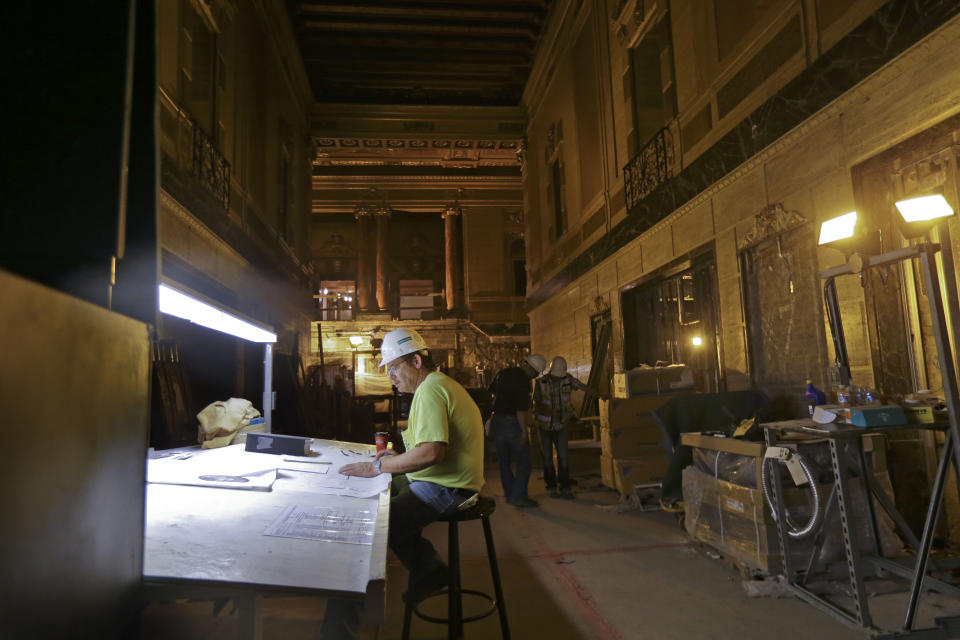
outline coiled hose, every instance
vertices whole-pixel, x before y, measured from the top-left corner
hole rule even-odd
[[[790,456],[798,462],[809,482],[811,499],[811,515],[808,522],[802,527],[797,527],[791,520],[789,513],[784,504],[784,511],[788,525],[786,531],[787,535],[794,539],[803,539],[816,532],[819,528],[822,519],[820,490],[810,469],[806,462],[799,453],[793,452]],[[769,467],[773,466],[775,459],[769,458],[763,461],[761,473],[761,485],[765,499],[770,508],[774,520],[778,519],[772,496],[772,492],[769,486]]]

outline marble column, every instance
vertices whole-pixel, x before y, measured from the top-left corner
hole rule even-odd
[[[377,208],[375,212],[376,226],[376,255],[375,259],[376,277],[376,301],[379,311],[385,311],[389,309],[388,290],[389,236],[389,222],[392,211],[389,206],[384,205]]]
[[[369,207],[359,204],[354,210],[355,218],[359,224],[359,239],[357,253],[357,299],[355,307],[356,311],[370,311],[376,308],[373,283],[376,255],[374,251],[374,229],[373,214]]]
[[[458,203],[446,207],[443,213],[443,217],[445,225],[445,277],[446,307],[448,315],[459,316],[465,312],[464,297],[464,280],[462,246],[462,211]]]

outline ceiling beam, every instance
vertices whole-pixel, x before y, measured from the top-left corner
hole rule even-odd
[[[400,33],[415,36],[431,37],[440,34],[458,34],[466,36],[490,35],[502,38],[507,37],[525,38],[531,42],[536,40],[536,28],[515,26],[438,23],[431,24],[422,22],[404,23],[398,21],[370,23],[345,20],[336,20],[322,21],[310,19],[303,19],[295,21],[295,28],[346,33],[374,33],[386,35]]]
[[[487,37],[470,39],[433,37],[425,38],[396,37],[362,34],[349,36],[336,32],[325,32],[315,31],[299,36],[300,49],[306,53],[315,48],[338,48],[340,56],[352,51],[383,51],[408,49],[414,51],[427,51],[443,53],[448,51],[457,52],[469,52],[478,56],[507,53],[521,55],[530,59],[535,48],[530,43],[512,38]]]
[[[389,4],[363,5],[352,3],[335,3],[331,4],[303,3],[297,6],[296,18],[310,17],[315,18],[342,16],[398,19],[403,21],[412,20],[441,20],[447,22],[482,22],[508,24],[528,23],[539,26],[543,19],[543,15],[537,11],[522,7],[513,7],[488,8],[482,5],[447,8],[416,8],[393,3]]]

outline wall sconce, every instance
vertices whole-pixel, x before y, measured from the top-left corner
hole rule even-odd
[[[699,336],[694,336],[691,341],[692,345],[698,347],[702,345],[703,341],[701,337]]]
[[[942,218],[952,216],[955,212],[942,194],[936,193],[912,198],[895,202],[895,206],[899,212],[902,220],[900,227],[905,237],[912,238],[924,235]]]
[[[354,347],[358,347],[362,344],[363,340],[362,336],[353,335],[349,337],[349,341]]]

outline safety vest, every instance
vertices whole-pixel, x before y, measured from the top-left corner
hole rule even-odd
[[[559,430],[563,428],[573,415],[573,406],[571,402],[571,395],[573,388],[569,373],[559,380],[548,374],[537,379],[534,395],[534,414],[540,428],[554,430]]]

